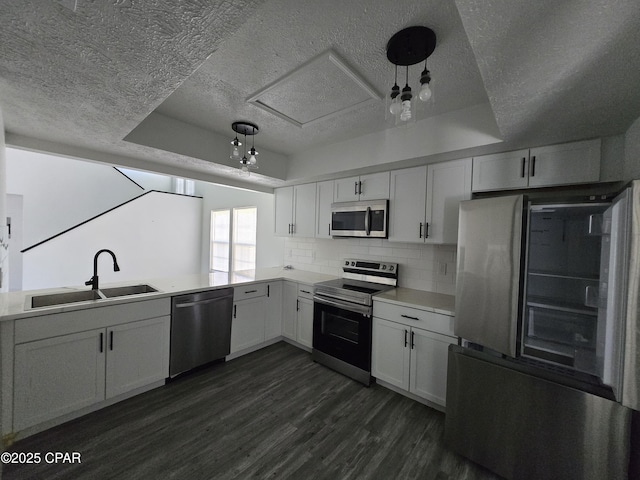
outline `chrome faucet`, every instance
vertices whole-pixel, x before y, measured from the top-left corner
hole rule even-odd
[[[113,267],[115,272],[120,271],[115,254],[111,250],[105,249],[101,249],[96,253],[94,257],[93,270],[93,274],[92,278],[85,282],[85,285],[91,285],[93,290],[98,290],[99,286],[98,281],[98,276],[97,272],[98,266],[98,258],[101,253],[106,252],[112,256],[113,260]]]

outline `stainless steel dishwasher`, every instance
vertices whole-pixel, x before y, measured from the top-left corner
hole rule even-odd
[[[230,347],[233,297],[233,288],[219,289],[172,297],[170,368],[170,378],[174,376],[210,362],[223,358],[230,353]]]

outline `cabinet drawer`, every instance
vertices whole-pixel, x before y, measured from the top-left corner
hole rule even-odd
[[[311,299],[313,298],[313,292],[314,290],[312,286],[304,284],[298,284],[298,297],[306,298]]]
[[[234,287],[234,301],[238,301],[255,297],[266,296],[267,292],[267,283],[262,283],[258,284],[254,284],[239,286]]]
[[[38,316],[16,320],[15,325],[15,344],[22,343],[99,328],[108,327],[124,323],[171,315],[171,297],[161,298],[162,299],[143,300],[136,302],[131,302],[115,305],[104,305],[75,311]]]
[[[402,306],[378,301],[374,301],[373,306],[373,316],[410,326],[449,336],[454,336],[453,323],[455,317],[438,313],[430,312],[423,310],[406,306]]]

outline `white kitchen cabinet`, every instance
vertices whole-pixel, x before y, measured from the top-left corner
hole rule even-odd
[[[330,180],[329,181],[319,182],[316,185],[316,225],[315,238],[331,238],[330,232],[331,222],[331,205],[334,200],[334,181]]]
[[[238,352],[263,343],[265,339],[266,301],[266,296],[260,296],[238,301],[234,301],[232,320],[230,354]]]
[[[274,192],[275,196],[274,200],[275,220],[275,234],[280,236],[291,235],[291,226],[293,219],[293,186],[288,187],[276,188]]]
[[[452,344],[457,344],[456,338],[438,334],[417,328],[412,328],[410,341],[413,341],[410,358],[410,386],[409,391],[432,402],[442,406],[446,406],[446,392],[448,348]]]
[[[389,172],[381,172],[377,173],[338,179],[334,181],[334,202],[340,202],[364,200],[389,199],[389,180],[390,176]]]
[[[297,316],[296,339],[298,343],[310,349],[313,347],[313,313],[314,305],[312,300],[302,297],[298,297]]]
[[[275,189],[275,231],[276,235],[289,235],[314,238],[316,226],[316,183],[310,183],[308,184],[298,185],[291,187],[284,187]]]
[[[17,431],[72,412],[105,399],[105,329],[97,329],[15,345],[13,430]]]
[[[600,180],[601,139],[535,148],[530,149],[529,187],[534,187],[573,184],[596,182]]]
[[[410,349],[406,348],[409,340],[409,328],[401,324],[374,317],[372,329],[372,376],[404,390],[409,390]]]
[[[416,167],[392,171],[390,175],[389,229],[388,241],[393,242],[403,242],[424,243],[424,231],[427,177],[427,166]]]
[[[426,243],[449,244],[457,244],[458,228],[459,206],[460,201],[471,199],[472,167],[472,158],[464,159],[427,165],[426,216],[423,235]]]
[[[518,189],[528,187],[528,175],[527,177],[529,151],[525,149],[517,151],[487,155],[473,158],[473,171],[472,188],[474,192],[481,191],[487,191],[505,189]]]
[[[170,335],[170,316],[151,319],[118,325],[108,328],[106,332],[106,387],[105,398],[110,398],[166,378],[169,365]]]
[[[446,406],[446,392],[448,345],[457,343],[457,339],[453,334],[453,317],[409,306],[391,304],[374,300],[372,336],[372,375],[380,381],[410,393],[442,407]]]
[[[540,147],[473,158],[473,173],[472,188],[474,192],[565,185],[596,182],[600,179],[601,139]]]
[[[276,338],[282,335],[283,306],[282,302],[283,290],[283,281],[276,281],[267,283],[266,317],[265,328],[265,340]]]
[[[169,376],[170,298],[45,315],[16,320],[15,327],[13,409],[13,431],[17,431],[70,414],[113,397],[161,382]]]
[[[296,282],[284,281],[283,284],[283,292],[282,296],[283,300],[282,305],[282,332],[283,336],[292,340],[296,340],[297,336],[297,331],[296,327],[297,321],[297,310],[298,286]]]
[[[389,242],[393,242],[453,244],[457,243],[459,201],[470,199],[471,193],[472,159],[462,159],[393,171],[390,180]]]

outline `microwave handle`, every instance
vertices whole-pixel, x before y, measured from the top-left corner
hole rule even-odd
[[[364,223],[366,235],[369,236],[370,234],[370,224],[371,208],[367,207],[365,214],[365,221]]]

